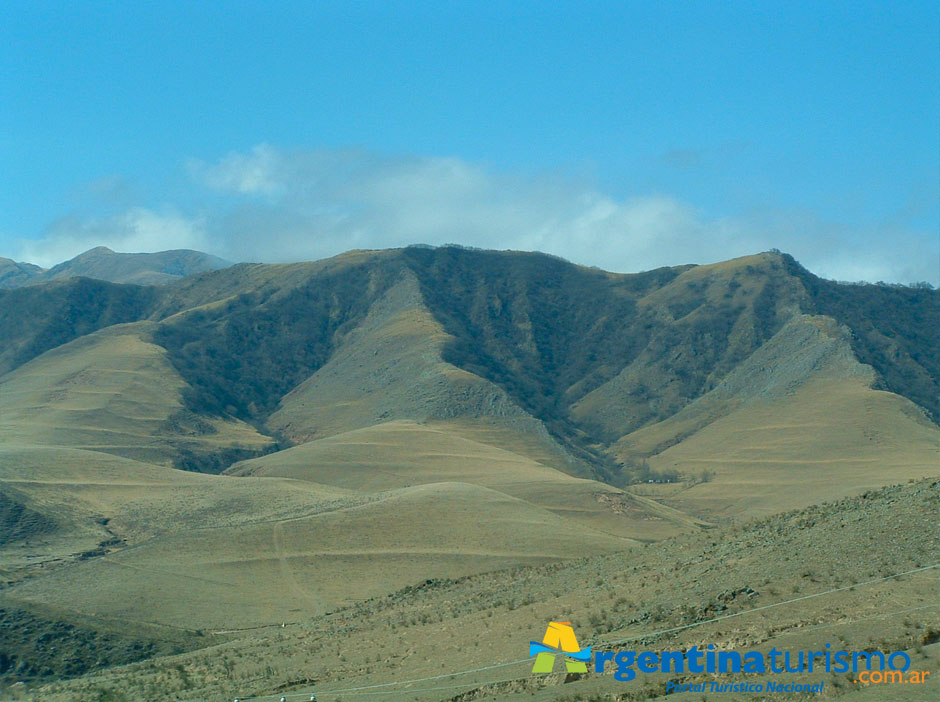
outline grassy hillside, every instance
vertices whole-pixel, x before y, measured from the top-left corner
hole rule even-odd
[[[624,547],[624,540],[576,526],[544,510],[494,491],[458,483],[441,483],[387,492],[357,507],[333,508],[306,516],[218,529],[200,528],[155,539],[134,548],[58,570],[56,574],[17,585],[10,594],[17,598],[90,612],[107,611],[110,616],[190,628],[230,629],[303,621],[359,600],[377,596],[427,578],[452,578],[471,573],[573,557],[585,552],[598,553],[615,551]]]
[[[321,509],[320,503],[358,504],[362,499],[347,499],[349,492],[301,481],[268,480],[248,481],[172,469],[99,452],[59,447],[19,447],[0,444],[0,489],[25,510],[54,522],[57,528],[31,532],[26,539],[6,543],[0,568],[11,583],[53,571],[56,567],[89,560],[81,555],[91,551],[97,557],[156,537],[199,528],[224,528],[250,522],[291,518]]]
[[[847,284],[821,279],[813,275],[789,257],[785,257],[789,272],[800,279],[809,293],[809,298],[805,303],[807,311],[830,316],[853,330],[852,347],[861,362],[871,365],[877,371],[879,387],[907,397],[929,411],[935,422],[940,418],[940,349],[935,339],[940,338],[940,291],[927,288],[879,284]]]
[[[677,533],[705,525],[679,512],[642,500],[600,482],[572,477],[556,469],[494,445],[463,437],[460,424],[418,424],[399,420],[314,441],[274,454],[236,464],[227,473],[238,475],[288,477],[351,490],[383,491],[447,481],[461,482],[493,489],[546,509],[575,523],[618,537],[639,540],[658,540]]]
[[[926,419],[922,410],[903,398],[884,392],[872,390],[861,383],[843,380],[821,380],[775,402],[755,402],[720,419],[693,436],[650,459],[653,468],[663,471],[673,469],[692,476],[707,472],[712,476],[709,482],[695,484],[638,486],[633,489],[675,507],[710,519],[762,516],[862,492],[888,483],[938,474],[940,447],[936,429]]]
[[[108,452],[155,463],[178,464],[186,458],[197,468],[216,454],[255,455],[270,448],[273,441],[242,421],[217,418],[205,420],[187,417],[182,404],[182,393],[188,388],[166,359],[166,351],[150,340],[154,325],[146,322],[111,326],[52,349],[0,378],[0,396],[4,401],[0,413],[0,443],[19,445],[52,445]]]
[[[101,281],[80,278],[70,280],[11,290],[0,290],[0,375],[13,369],[46,351],[85,335],[112,325],[136,321],[146,317],[151,306],[159,295],[157,290],[149,287],[121,285]]]
[[[195,411],[218,415],[225,414],[244,419],[267,417],[285,394],[328,360],[339,338],[358,324],[367,313],[370,305],[393,281],[395,272],[379,265],[355,264],[336,271],[328,271],[281,295],[265,289],[246,292],[211,306],[204,306],[166,320],[154,333],[155,341],[167,349],[174,364],[190,387],[185,396],[189,408]]]
[[[117,621],[140,622],[193,629],[241,628],[296,621],[430,577],[446,577],[622,549],[635,541],[626,535],[656,539],[698,526],[680,513],[592,481],[580,480],[516,454],[413,423],[370,428],[303,445],[243,464],[239,472],[257,474],[252,477],[201,475],[85,450],[0,446],[0,489],[19,505],[9,510],[16,524],[55,524],[54,530],[37,529],[5,546],[2,552],[8,597]],[[369,460],[384,447],[383,460]]]
[[[542,638],[547,619],[571,620],[583,647],[672,650],[715,643],[722,650],[820,650],[828,643],[841,650],[907,650],[914,670],[936,670],[940,659],[940,616],[935,595],[936,569],[894,578],[895,574],[940,563],[940,536],[935,517],[940,505],[940,484],[934,479],[872,491],[858,497],[778,515],[736,527],[678,537],[653,547],[638,547],[613,555],[450,580],[429,581],[286,629],[261,630],[230,643],[174,658],[133,665],[40,689],[41,699],[84,700],[111,693],[117,699],[171,695],[183,700],[225,700],[240,696],[316,692],[319,700],[359,700],[360,695],[330,691],[429,677],[428,681],[366,690],[394,700],[535,699],[699,700],[701,695],[665,695],[665,681],[699,682],[711,676],[643,674],[628,684],[594,673],[568,680],[563,674],[532,675],[526,643]],[[776,675],[776,682],[826,682],[822,698],[855,701],[884,699],[898,688],[860,685],[851,674]],[[927,686],[904,686],[904,700],[935,700],[939,684],[931,679]],[[722,680],[766,681],[769,677],[730,675]],[[728,694],[728,700],[756,700],[761,696]]]
[[[32,685],[77,677],[91,672],[146,659],[178,654],[189,650],[203,648],[217,639],[184,631],[138,625],[106,623],[97,618],[81,617],[67,611],[16,603],[0,597],[0,629],[5,633],[0,643],[0,688],[16,698],[16,684],[27,682]]]
[[[27,263],[17,262],[7,258],[0,257],[0,289],[20,287],[40,275],[43,271],[40,267]]]
[[[455,340],[446,348],[445,360],[495,382],[526,410],[543,421],[559,438],[604,456],[599,449],[635,429],[670,416],[709,389],[778,330],[787,316],[797,309],[800,287],[785,276],[779,259],[771,254],[724,264],[654,271],[636,276],[620,276],[574,266],[561,260],[533,254],[506,254],[448,249],[408,249],[404,254],[414,261],[428,305]]]
[[[784,255],[762,254],[722,263],[617,275],[536,254],[443,248],[350,253],[318,263],[233,266],[155,287],[76,279],[0,292],[0,602],[16,635],[0,669],[54,679],[164,653],[158,632],[179,631],[186,647],[213,644],[196,630],[234,638],[220,648],[104,673],[40,694],[67,699],[172,696],[209,699],[298,687],[314,675],[325,688],[433,674],[507,658],[549,618],[569,618],[595,638],[640,635],[755,604],[771,604],[928,561],[936,547],[936,483],[871,493],[889,483],[937,474],[939,431],[930,414],[938,371],[933,347],[938,293],[921,289],[841,285],[815,279]],[[931,646],[924,621],[866,624],[887,607],[924,612],[923,579],[911,578],[778,613],[701,630],[725,646],[766,645],[834,626],[860,645]],[[470,696],[557,698],[556,677],[534,682],[519,674],[504,684],[473,677]],[[606,681],[569,682],[570,696],[615,693]],[[61,638],[77,668],[54,662],[44,634]],[[637,700],[659,695],[658,681],[645,681]],[[855,687],[832,680],[835,697]],[[486,632],[468,643],[460,631]],[[673,642],[701,641],[682,633]]]
[[[530,418],[497,386],[443,361],[443,349],[450,339],[425,306],[414,276],[403,270],[400,277],[369,308],[368,313],[356,327],[345,334],[327,362],[283,398],[277,410],[268,420],[268,426],[297,443],[396,419],[429,420],[456,417],[493,417],[520,424]]]
[[[687,483],[710,470],[703,464],[652,458],[755,401],[754,387],[795,388],[815,381],[813,353],[824,353],[834,343],[799,339],[795,328],[808,310],[835,322],[845,373],[861,378],[866,361],[874,370],[863,382],[902,395],[930,411],[938,389],[932,336],[940,308],[935,290],[842,285],[813,278],[787,256],[769,253],[706,266],[690,266],[617,276],[539,254],[414,247],[398,251],[356,252],[312,264],[244,265],[190,277],[163,288],[123,286],[83,279],[0,293],[1,363],[16,372],[0,382],[10,395],[6,440],[82,446],[203,471],[217,471],[253,452],[395,420],[485,422],[512,437],[528,436],[528,449],[569,473],[621,486],[651,476],[649,465]],[[117,323],[147,319],[142,342],[160,368],[146,407],[121,395],[140,395],[141,383],[126,385],[126,352],[66,343]],[[856,396],[863,435],[881,423],[903,423],[904,404],[880,404],[890,417],[863,414],[863,394]],[[919,465],[934,459],[916,441],[908,464]],[[100,400],[94,412],[69,405],[79,394]],[[802,453],[828,453],[827,445],[806,443]],[[41,365],[20,370],[31,358]],[[764,399],[783,397],[767,389]]]
[[[215,256],[192,250],[173,250],[150,253],[117,253],[105,247],[96,247],[50,269],[41,275],[43,280],[53,280],[76,277],[86,277],[115,282],[148,285],[161,285],[187,276],[228,267],[231,263]]]
[[[572,408],[573,415],[582,423],[593,427],[611,442],[643,427],[673,416],[696,399],[719,385],[728,374],[747,361],[751,354],[772,338],[795,313],[801,291],[794,281],[780,275],[779,263],[773,255],[760,255],[713,265],[691,268],[667,285],[649,293],[640,300],[645,325],[655,330],[643,351],[608,381],[580,398]]]
[[[626,461],[631,456],[647,456],[653,469],[662,474],[677,472],[694,480],[672,485],[643,485],[642,492],[709,519],[771,513],[859,492],[889,482],[936,474],[940,459],[938,432],[923,409],[898,395],[872,389],[877,374],[870,366],[859,364],[852,352],[849,333],[826,316],[802,316],[794,319],[713,389],[671,417],[623,437],[614,447]],[[709,482],[694,482],[695,477],[708,475]]]
[[[545,255],[412,247],[401,251],[356,252],[323,262],[282,266],[241,266],[189,278],[163,288],[118,286],[86,280],[0,292],[1,370],[9,370],[60,344],[112,324],[147,319],[159,322],[152,334],[186,384],[182,390],[187,410],[203,416],[228,416],[262,425],[279,410],[286,419],[272,422],[272,431],[284,430],[291,402],[309,395],[320,405],[299,435],[328,434],[387,419],[480,415],[479,402],[498,402],[501,412],[523,413],[541,422],[566,451],[593,464],[597,475],[612,483],[628,483],[632,473],[618,468],[608,449],[626,435],[672,417],[711,390],[794,318],[802,313],[823,314],[848,327],[854,356],[875,369],[874,383],[935,412],[940,364],[931,341],[940,327],[940,293],[925,289],[840,285],[815,278],[785,255],[762,254],[719,264],[665,269],[634,275],[617,275],[580,267]],[[376,378],[395,366],[401,381],[385,380],[385,388],[410,382],[414,389],[385,399]],[[461,405],[458,396],[486,386],[489,395]],[[431,381],[428,353],[435,357],[441,388]],[[412,348],[412,356],[389,356],[397,342]],[[356,368],[363,380],[349,384],[340,381]],[[419,292],[395,292],[417,280]],[[386,356],[367,358],[382,348]]]
[[[25,505],[22,494],[6,485],[0,493],[0,549],[15,543],[50,534],[58,529],[58,525],[52,517],[36,511]]]

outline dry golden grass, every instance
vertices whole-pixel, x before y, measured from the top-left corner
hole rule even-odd
[[[706,519],[737,518],[766,515],[864,491],[869,488],[935,474],[940,463],[940,431],[913,402],[894,394],[872,389],[875,378],[871,367],[858,363],[849,346],[847,331],[826,317],[802,316],[793,320],[711,391],[666,420],[646,427],[621,438],[615,448],[621,457],[648,456],[654,470],[679,470],[687,479],[709,472],[713,481],[696,485],[678,484],[636,486],[632,491],[666,500],[669,505]]]
[[[268,425],[297,443],[321,438],[395,419],[425,420],[455,417],[494,417],[533,421],[496,385],[443,361],[443,347],[451,339],[425,305],[414,275],[403,272],[401,280],[373,305],[363,322],[346,336],[329,361],[283,398],[277,411],[270,418]]]
[[[290,517],[282,508],[278,517],[266,519],[252,512],[248,496],[240,495],[244,520],[241,524],[209,525],[191,518],[189,528],[168,531],[108,555],[59,567],[47,575],[20,583],[10,592],[15,598],[70,608],[82,613],[191,628],[239,628],[297,621],[431,577],[446,578],[517,565],[622,549],[628,544],[622,539],[588,529],[525,502],[485,488],[458,483],[439,483],[386,492],[367,499],[327,499],[312,492],[307,493],[309,513]],[[217,478],[249,489],[271,481],[259,478]],[[271,497],[270,493],[251,496],[260,502]],[[233,509],[220,498],[213,506]],[[193,510],[187,515],[176,513],[177,521],[202,510]]]
[[[10,489],[25,497],[30,508],[54,519],[61,527],[58,531],[8,546],[3,553],[5,567],[32,564],[31,573],[72,561],[72,556],[95,548],[99,542],[118,537],[130,545],[167,534],[203,527],[224,527],[262,520],[271,520],[311,513],[324,504],[360,502],[362,498],[343,490],[306,482],[275,479],[252,481],[186,472],[98,452],[52,447],[22,447],[0,446],[0,489]]]
[[[639,485],[627,491],[580,477],[590,471],[498,385],[442,360],[449,336],[427,308],[414,275],[406,271],[355,329],[344,330],[326,363],[285,397],[267,426],[302,444],[238,464],[221,476],[186,473],[167,467],[181,445],[200,451],[265,447],[271,440],[243,421],[201,418],[211,430],[190,432],[178,421],[185,382],[151,338],[152,321],[112,327],[54,349],[0,378],[0,489],[60,526],[6,546],[1,554],[5,598],[82,614],[92,621],[227,631],[239,640],[203,652],[107,672],[40,692],[44,699],[99,699],[109,690],[132,698],[229,699],[240,693],[292,689],[316,675],[322,690],[419,676],[523,657],[526,640],[539,637],[548,618],[569,618],[599,640],[641,634],[747,605],[726,595],[748,584],[772,603],[909,567],[937,555],[934,486],[890,492],[875,507],[859,499],[742,528],[727,523],[775,514],[938,471],[938,430],[911,401],[872,388],[875,373],[855,359],[846,331],[829,318],[794,315],[781,331],[689,404],[666,358],[642,357],[572,406],[573,420],[615,439],[639,409],[634,391],[640,382],[663,391],[654,401],[687,402],[674,416],[621,437],[612,450],[623,458],[648,457],[654,469],[713,474],[711,482]],[[878,619],[885,610],[927,606],[936,581],[922,575],[738,621],[710,624],[668,641],[678,646],[714,640],[728,646],[815,646],[831,627],[859,646],[889,645],[913,648],[934,614],[907,623]],[[310,282],[312,274],[391,254],[354,252],[324,263],[237,267],[228,273],[181,282],[164,312],[206,310],[253,289],[268,301]],[[707,290],[708,302],[754,294],[766,275],[778,258],[762,255],[688,270],[638,304],[683,319],[691,287]],[[611,694],[622,689],[594,677],[565,686],[527,682],[523,674],[502,687],[483,674],[469,677],[477,697],[548,700]],[[749,350],[756,320],[741,317],[727,340]],[[391,698],[431,700],[456,696],[418,689]],[[643,681],[637,700],[659,695],[656,681]],[[873,693],[842,687],[853,702]],[[786,290],[779,304],[791,304],[800,291]],[[916,655],[937,658],[930,645]]]
[[[801,388],[790,396],[769,403],[754,403],[719,420],[649,461],[656,468],[674,468],[691,475],[706,469],[714,473],[713,481],[677,491],[665,485],[669,505],[709,518],[763,516],[857,493],[879,486],[936,474],[940,465],[940,432],[925,420],[920,410],[907,400],[891,393],[872,390],[860,381],[850,379],[821,381]]]
[[[940,485],[933,479],[743,525],[688,535],[606,556],[426,584],[289,627],[246,632],[240,640],[172,658],[136,664],[37,690],[37,699],[91,701],[104,692],[141,698],[221,701],[239,696],[316,692],[321,701],[369,699],[373,696],[330,691],[426,677],[445,677],[384,689],[383,699],[419,701],[472,699],[523,700],[660,699],[667,680],[695,681],[720,679],[704,675],[643,675],[628,684],[593,674],[565,685],[563,675],[532,676],[527,641],[541,639],[548,619],[572,621],[581,643],[597,649],[674,650],[714,643],[721,650],[822,650],[828,642],[837,650],[907,650],[914,669],[935,671],[940,663],[940,644],[929,642],[940,628],[936,569],[885,580],[886,576],[940,562],[940,533],[935,518],[940,502]],[[939,687],[933,680],[923,687],[862,687],[843,674],[719,677],[723,681],[826,682],[825,699],[865,702],[875,699],[931,700]],[[520,663],[448,677],[449,673],[514,662]],[[766,699],[755,695],[726,695],[739,702]],[[664,699],[697,700],[700,696],[669,696]]]
[[[168,464],[175,453],[161,427],[170,416],[182,409],[181,392],[186,385],[166,358],[166,350],[148,341],[149,322],[115,326],[81,338],[50,351],[0,378],[0,442],[7,445],[33,445],[60,446],[113,453],[150,462]],[[271,440],[240,420],[209,420],[215,432],[198,436],[173,437],[178,443],[189,444],[197,450],[236,447],[259,449],[270,444]]]
[[[646,540],[660,539],[702,524],[677,511],[634,498],[627,493],[597,481],[575,478],[517,453],[460,436],[461,426],[456,422],[424,425],[413,422],[397,421],[345,433],[237,464],[228,472],[239,475],[274,476],[296,478],[353,490],[378,491],[445,481],[461,482],[490,488],[549,510],[578,524],[623,538]],[[507,440],[509,431],[502,429],[495,434],[502,440]],[[471,426],[470,433],[482,438],[480,428]],[[518,444],[530,446],[523,434]]]

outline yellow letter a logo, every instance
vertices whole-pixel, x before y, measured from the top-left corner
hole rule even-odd
[[[530,642],[530,656],[537,653],[532,673],[552,673],[555,657],[559,653],[567,654],[565,661],[567,672],[572,673],[587,673],[586,662],[591,659],[590,647],[582,651],[578,643],[570,622],[550,622],[541,644]]]

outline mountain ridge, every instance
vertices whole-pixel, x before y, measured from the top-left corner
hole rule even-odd
[[[796,508],[816,515],[821,500],[850,500],[856,512],[873,489],[937,474],[940,431],[935,421],[940,293],[922,288],[844,286],[817,278],[787,256],[770,252],[705,266],[681,266],[632,275],[609,273],[535,253],[416,248],[352,252],[309,264],[240,264],[158,285],[125,284],[74,276],[0,291],[0,514],[14,537],[0,544],[0,617],[18,626],[17,641],[0,650],[24,676],[65,676],[41,638],[70,621],[83,671],[107,653],[115,661],[137,660],[170,630],[185,649],[214,645],[218,635],[246,640],[386,602],[393,612],[399,593],[434,593],[440,583],[503,582],[516,591],[535,574],[592,573],[584,583],[603,589],[604,553],[655,569],[633,583],[647,588],[680,566],[656,558],[661,549],[688,565],[704,562],[702,552],[736,535],[740,524]],[[721,594],[697,589],[695,608],[711,612],[771,582],[735,583],[730,575]],[[509,612],[558,599],[552,589],[511,597]],[[663,618],[664,607],[689,615],[666,588],[646,616]],[[397,613],[370,632],[413,627]],[[590,627],[602,632],[610,612],[591,612]],[[808,570],[786,581],[794,589],[816,576]],[[746,552],[761,554],[768,541],[761,532]],[[638,622],[622,612],[615,619],[629,628]],[[695,578],[714,579],[707,566]],[[560,586],[580,586],[561,574]],[[106,630],[134,636],[109,639]]]
[[[104,246],[97,246],[55,266],[45,269],[30,263],[17,262],[6,258],[0,258],[0,289],[9,289],[51,281],[79,277],[86,277],[113,282],[147,285],[163,285],[187,276],[228,267],[234,264],[213,255],[189,249],[178,249],[147,253],[120,253]]]
[[[185,381],[184,404],[198,415],[229,416],[284,432],[278,419],[304,386],[354,351],[343,339],[362,339],[362,325],[393,313],[383,300],[408,280],[412,325],[423,314],[427,320],[415,340],[442,333],[435,351],[419,351],[409,377],[422,378],[431,352],[453,377],[480,378],[506,397],[502,404],[537,420],[571,453],[593,464],[605,481],[617,480],[616,461],[608,450],[626,435],[670,418],[705,395],[791,321],[807,314],[827,316],[843,327],[854,356],[873,369],[872,386],[906,396],[935,418],[940,410],[940,357],[928,341],[940,325],[936,290],[846,286],[816,278],[785,254],[765,253],[717,264],[660,269],[639,274],[612,274],[539,254],[478,251],[454,247],[352,252],[319,262],[292,264],[243,264],[156,287],[67,279],[0,293],[0,328],[9,340],[0,346],[0,372],[7,371],[62,343],[113,324],[144,320],[155,322],[153,338]],[[391,410],[399,418],[428,419],[425,409],[398,407],[363,420],[367,425]],[[439,412],[471,416],[480,410],[445,408],[457,400],[449,399]],[[875,314],[861,317],[851,304],[853,294]],[[390,346],[385,364],[397,365],[400,349]],[[348,407],[362,405],[361,388],[350,397]],[[362,357],[353,363],[362,368],[383,357]],[[341,382],[323,396],[348,392]],[[437,389],[420,401],[434,404]],[[314,435],[308,431],[294,436],[294,442]],[[347,378],[353,367],[333,375]],[[355,428],[339,419],[338,429]]]

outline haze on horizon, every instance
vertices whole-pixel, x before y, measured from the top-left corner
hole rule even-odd
[[[817,274],[838,280],[940,283],[940,137],[936,128],[940,105],[937,12],[926,2],[821,7],[618,3],[527,3],[450,6],[418,2],[282,4],[248,2],[228,7],[165,2],[156,7],[15,3],[8,9],[0,59],[9,77],[0,90],[0,213],[0,255],[49,266],[100,244],[122,252],[193,248],[233,260],[274,262],[323,258],[353,248],[383,248],[423,243],[541,251],[618,272],[726,259],[772,248],[786,250]]]

